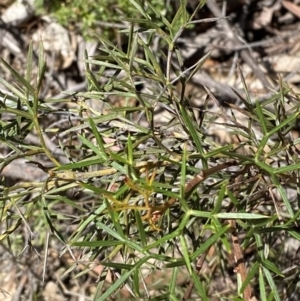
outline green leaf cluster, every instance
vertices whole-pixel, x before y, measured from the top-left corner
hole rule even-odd
[[[186,1],[182,1],[173,19],[168,19],[147,1],[147,8],[138,1],[130,0],[130,8],[139,14],[122,34],[128,41],[128,49],[121,49],[103,35],[95,36],[101,42],[100,55],[93,57],[85,56],[87,89],[79,93],[67,93],[63,99],[42,98],[43,83],[47,69],[42,44],[40,44],[38,64],[34,65],[32,45],[29,47],[25,77],[1,59],[1,64],[13,75],[13,82],[0,78],[1,83],[9,92],[1,94],[0,109],[1,120],[0,139],[9,154],[0,159],[1,172],[17,159],[25,159],[46,173],[46,179],[34,182],[24,180],[8,186],[4,178],[0,185],[0,221],[3,226],[0,241],[13,249],[13,243],[21,244],[20,233],[26,230],[32,237],[38,232],[38,240],[31,243],[39,246],[46,240],[45,250],[52,246],[46,238],[49,230],[50,240],[60,244],[63,253],[77,249],[81,256],[61,276],[71,275],[78,278],[87,274],[100,259],[103,267],[93,299],[98,301],[111,299],[122,288],[126,288],[133,299],[144,298],[159,300],[182,300],[188,285],[178,285],[179,276],[186,275],[186,284],[191,281],[194,286],[191,298],[204,300],[217,299],[242,300],[249,284],[259,300],[282,300],[295,291],[297,284],[287,276],[287,262],[281,259],[290,254],[285,246],[290,240],[299,241],[299,142],[290,134],[299,120],[299,96],[279,79],[279,89],[268,99],[260,101],[251,98],[244,80],[244,93],[235,91],[241,105],[230,104],[227,112],[220,107],[220,112],[211,111],[207,101],[203,105],[200,121],[195,115],[184,93],[188,83],[210,55],[206,55],[188,69],[184,68],[183,57],[175,45],[183,30],[195,22],[186,12]],[[236,277],[230,276],[230,257],[238,244],[244,254],[243,260],[247,271],[244,279],[239,272]],[[209,135],[209,128],[221,123],[233,138],[231,143],[221,143]],[[229,276],[235,283],[235,290],[215,292],[216,279],[224,281]],[[148,275],[159,271],[166,271],[167,281],[154,286],[146,281]],[[207,265],[205,272],[199,274],[195,266],[202,255]],[[105,274],[113,272],[117,280],[108,287],[105,286]],[[155,118],[162,109],[168,116],[163,122]],[[164,26],[160,26],[152,19],[151,14],[158,16]],[[29,135],[36,136],[38,143],[31,143],[27,139]],[[79,264],[87,266],[76,274],[75,269]],[[174,83],[181,83],[179,94],[174,87]],[[206,1],[200,1],[196,10],[200,10]],[[144,90],[137,89],[141,83],[146,86]],[[238,236],[238,242],[232,241],[233,235]],[[207,90],[209,98],[215,97]],[[160,47],[154,48],[158,40]]]
[[[121,22],[128,20],[130,23],[130,19],[138,18],[140,17],[140,13],[135,7],[130,0],[114,0],[106,1],[98,0],[94,1],[88,0],[87,1],[77,0],[72,1],[68,0],[61,1],[55,0],[52,1],[36,0],[37,10],[38,14],[51,14],[62,25],[70,29],[76,28],[85,38],[91,38],[91,32],[94,31],[98,32],[99,27],[106,37],[115,37],[115,31],[119,29],[117,25],[125,25]],[[170,17],[173,12],[173,6],[166,6],[165,2],[160,0],[154,0],[149,2],[161,14],[157,15],[153,10],[147,9],[151,18],[158,26],[162,26],[163,22],[160,20],[161,15],[167,16]],[[141,1],[141,5],[145,8],[149,7],[147,1]]]

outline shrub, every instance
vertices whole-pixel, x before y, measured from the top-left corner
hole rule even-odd
[[[119,49],[104,36],[97,36],[101,43],[101,55],[91,58],[85,56],[87,84],[87,91],[70,95],[61,100],[39,98],[46,67],[41,44],[37,78],[32,77],[32,48],[29,49],[28,66],[25,79],[1,59],[2,63],[15,77],[16,85],[0,80],[12,94],[5,94],[1,102],[0,112],[4,118],[1,122],[1,139],[9,155],[1,159],[1,170],[18,158],[25,158],[50,176],[42,182],[21,182],[8,186],[4,180],[1,185],[2,194],[1,201],[2,241],[12,248],[13,237],[18,237],[23,226],[28,233],[38,233],[40,243],[44,240],[48,228],[63,248],[62,253],[79,251],[80,255],[63,275],[72,274],[79,263],[86,265],[86,269],[78,273],[77,277],[88,272],[100,257],[103,269],[99,278],[95,300],[106,300],[123,286],[134,298],[151,297],[161,300],[208,300],[214,296],[220,299],[250,300],[252,292],[261,300],[280,300],[295,291],[296,283],[288,275],[290,249],[299,239],[297,224],[300,211],[297,202],[299,160],[298,149],[299,140],[289,136],[299,117],[299,102],[293,91],[280,81],[280,91],[267,100],[252,102],[244,82],[245,96],[238,95],[242,106],[230,104],[227,112],[220,106],[218,112],[212,111],[204,103],[199,123],[184,96],[184,91],[189,80],[200,69],[208,54],[188,70],[184,70],[182,56],[175,46],[182,30],[191,24],[191,18],[186,14],[184,0],[171,23],[161,15],[165,30],[158,26],[139,3],[132,0],[132,9],[138,10],[141,16],[135,24],[146,24],[148,29],[137,28],[134,24],[122,32],[128,40],[127,50]],[[212,139],[207,133],[217,122],[234,138],[231,143],[220,144]],[[107,289],[103,290],[105,275],[109,270],[117,279]],[[235,281],[235,288],[222,291],[221,281]],[[25,142],[29,133],[38,136],[39,146]],[[164,276],[158,276],[149,282],[149,275],[164,271]],[[176,93],[173,83],[181,82],[181,93]],[[158,61],[157,56],[165,61],[165,70]],[[57,145],[50,150],[49,139]],[[119,106],[111,104],[117,99],[122,102]],[[158,38],[161,47],[153,49]],[[160,14],[149,5],[155,16]],[[182,275],[187,278],[179,285]],[[196,9],[202,9],[203,0]],[[152,282],[159,281],[153,289]],[[215,98],[208,90],[209,97]]]

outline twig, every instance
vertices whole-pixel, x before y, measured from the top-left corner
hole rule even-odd
[[[200,276],[200,273],[206,257],[207,255],[210,251],[212,247],[212,246],[206,250],[201,256],[198,260],[196,265],[197,269],[197,276]],[[185,301],[189,299],[191,295],[192,291],[194,287],[194,283],[191,279],[182,299],[182,301]]]
[[[234,160],[233,162],[227,162],[217,165],[206,170],[204,170],[199,173],[189,182],[185,185],[185,198],[187,199],[192,193],[198,185],[202,182],[209,176],[224,169],[237,164]],[[164,212],[175,204],[178,200],[177,198],[171,198],[163,204],[162,205],[150,207],[150,209],[148,212],[147,216],[145,218],[150,220],[154,223],[156,223],[164,213]]]
[[[232,231],[231,232],[231,236],[233,247],[233,252],[236,265],[235,272],[240,274],[241,278],[241,282],[243,283],[246,281],[247,275],[247,270],[245,264],[245,262],[242,249],[240,245],[238,236],[237,232],[236,221],[234,220],[230,220],[229,223],[231,227]],[[250,285],[251,284],[248,284],[245,289],[243,293],[243,297],[245,301],[249,301],[252,300],[252,289]],[[242,174],[235,178],[235,183],[240,183],[240,184],[236,186],[233,193],[236,197],[238,195],[239,189],[240,186],[242,181],[243,176]]]
[[[259,67],[257,63],[252,57],[249,51],[247,50],[241,50],[240,54],[245,63],[249,65],[253,72],[266,88],[270,87],[271,85],[265,75]],[[221,25],[222,25],[226,32],[228,37],[234,42],[236,46],[238,46],[242,45],[238,37],[231,28],[227,20],[228,19],[220,19],[219,21]],[[219,17],[219,18],[223,17],[222,13],[215,0],[209,0],[211,1],[207,1],[206,5],[214,15],[215,17]]]

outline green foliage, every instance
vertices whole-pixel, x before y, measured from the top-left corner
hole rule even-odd
[[[116,274],[116,280],[105,290],[105,277],[99,277],[94,301],[107,300],[122,287],[126,288],[136,300],[152,292],[160,300],[180,300],[186,292],[186,285],[176,285],[179,276],[185,275],[194,286],[192,300],[209,300],[217,294],[210,289],[215,286],[215,277],[229,277],[229,253],[237,257],[239,250],[255,249],[249,259],[238,258],[236,290],[217,293],[221,300],[249,300],[246,292],[250,284],[260,300],[283,300],[286,288],[291,294],[297,285],[285,278],[283,258],[286,252],[282,246],[290,239],[300,240],[297,226],[300,212],[296,197],[288,197],[287,190],[298,191],[300,164],[296,146],[300,143],[299,139],[291,139],[289,134],[299,118],[299,98],[280,80],[280,91],[262,102],[252,101],[244,83],[246,99],[238,94],[243,107],[230,104],[230,115],[222,111],[213,113],[204,103],[203,119],[198,122],[183,93],[189,80],[202,65],[208,55],[199,60],[190,70],[183,70],[181,53],[175,48],[176,40],[192,20],[186,13],[184,0],[173,20],[168,20],[162,15],[158,16],[165,27],[158,26],[139,2],[131,0],[132,8],[141,15],[133,23],[146,24],[151,30],[143,29],[135,30],[134,24],[122,34],[128,39],[128,49],[120,49],[102,34],[97,37],[101,43],[101,55],[91,58],[85,56],[87,85],[87,91],[68,96],[61,100],[40,98],[46,66],[41,43],[37,77],[33,76],[33,50],[29,47],[28,64],[25,79],[1,58],[2,65],[15,77],[14,85],[1,78],[1,83],[12,93],[4,95],[0,103],[0,115],[11,114],[1,122],[0,138],[10,154],[0,160],[1,171],[15,159],[24,158],[45,171],[50,176],[43,182],[22,182],[9,186],[3,181],[1,185],[1,222],[4,228],[0,240],[10,246],[13,237],[17,237],[23,227],[30,232],[38,232],[43,242],[49,228],[53,239],[65,247],[64,252],[77,248],[81,253],[82,262],[75,262],[63,275],[71,274],[78,263],[86,265],[86,269],[75,277],[79,277],[91,270],[89,264],[101,256],[102,276],[109,271]],[[238,142],[220,144],[206,134],[220,116],[224,119],[222,124]],[[161,269],[168,272],[166,281],[154,287],[143,279]],[[200,265],[200,258],[215,266],[199,276],[194,264]],[[165,122],[156,119],[156,109],[165,109],[171,117]],[[68,116],[64,119],[47,126],[47,116]],[[24,141],[29,133],[38,137],[39,146]],[[50,150],[45,135],[56,143],[56,153]],[[181,93],[176,93],[173,84],[181,81]],[[148,88],[141,92],[136,88],[142,82]],[[242,263],[247,260],[246,275],[242,275]],[[153,51],[156,38],[162,47]],[[121,106],[112,105],[116,98],[122,102]],[[157,56],[165,60],[165,67],[158,61]],[[242,114],[244,123],[237,118],[237,114]],[[289,109],[285,107],[289,98]],[[197,9],[204,5],[202,0]],[[178,19],[182,24],[178,29]],[[69,162],[64,163],[61,156]]]
[[[136,9],[130,0],[112,0],[108,1],[96,0],[89,0],[85,1],[79,0],[67,0],[63,1],[55,0],[52,1],[36,0],[38,14],[49,13],[56,18],[59,23],[68,28],[72,27],[73,28],[78,26],[81,33],[86,37],[91,37],[91,31],[97,31],[100,27],[106,36],[114,36],[114,24],[119,24],[126,20],[135,19],[141,16],[140,12]],[[173,9],[172,6],[166,6],[164,1],[158,0],[149,1],[153,7],[164,16],[168,15],[170,17]],[[150,9],[147,1],[140,1],[154,22],[159,26],[163,25],[158,15],[154,11]]]

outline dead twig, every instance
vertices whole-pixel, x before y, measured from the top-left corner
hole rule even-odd
[[[242,44],[239,39],[230,26],[227,19],[224,19],[221,11],[215,0],[211,0],[206,2],[206,4],[209,9],[213,14],[216,17],[222,18],[218,21],[222,26],[227,34],[228,38],[233,41],[236,46],[241,46]],[[262,70],[259,68],[258,64],[253,58],[248,50],[245,49],[240,51],[241,58],[242,58],[247,65],[251,68],[253,72],[266,88],[270,87],[271,85],[269,81],[266,77]]]
[[[197,276],[200,276],[201,270],[204,263],[205,259],[207,255],[210,251],[213,246],[212,246],[206,250],[201,256],[198,260],[196,265],[197,271]],[[191,295],[192,291],[194,287],[194,283],[193,280],[191,280],[186,290],[182,299],[182,301],[185,301],[189,299]]]
[[[238,234],[235,220],[229,220],[229,222],[231,229],[231,237],[233,248],[233,252],[236,266],[235,268],[235,272],[239,274],[240,274],[241,279],[242,284],[246,281],[247,275],[247,270],[245,264],[243,253],[241,246],[240,246]],[[252,289],[250,285],[251,284],[248,284],[245,289],[243,293],[243,297],[245,301],[249,301],[252,300]],[[237,177],[236,178],[234,182],[239,184],[234,189],[234,195],[238,197],[239,188],[242,182],[243,175],[242,174]]]

